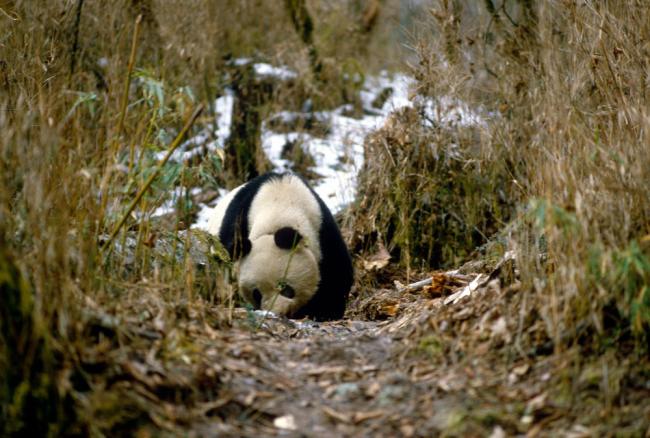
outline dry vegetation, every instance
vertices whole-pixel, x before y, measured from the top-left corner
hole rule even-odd
[[[419,39],[419,62],[414,68],[420,95],[457,97],[484,110],[490,121],[487,129],[440,126],[423,130],[424,111],[399,114],[368,141],[360,210],[353,217],[358,244],[365,248],[379,242],[399,257],[406,270],[426,266],[454,266],[474,249],[473,258],[485,261],[472,266],[491,266],[506,249],[515,250],[517,279],[495,300],[495,310],[514,337],[503,351],[509,360],[542,363],[542,356],[552,352],[565,359],[551,367],[555,404],[580,413],[583,421],[619,425],[622,433],[647,434],[648,429],[624,429],[626,412],[637,397],[647,397],[648,359],[650,327],[650,197],[650,151],[648,147],[648,55],[649,17],[646,3],[546,2],[487,2],[479,6],[455,1],[440,1],[431,10],[433,39]],[[483,331],[479,325],[496,316],[487,311],[474,332],[466,326],[452,329],[453,337],[470,337]],[[588,390],[584,377],[600,363],[598,393]],[[421,333],[423,341],[433,337],[439,345],[439,324]],[[471,348],[456,348],[461,355],[475,355],[480,348],[470,340]],[[647,427],[649,411],[641,409],[636,413]],[[595,404],[603,409],[598,415],[587,407]],[[596,433],[614,433],[606,428]]]
[[[296,85],[276,91],[262,109],[295,107],[309,96],[318,108],[356,102],[359,84],[348,79],[385,65],[377,59],[398,59],[387,39],[399,16],[399,2],[306,2],[316,25],[311,42],[297,33],[287,8],[303,3],[255,0],[185,1],[121,0],[117,2],[0,0],[0,369],[0,430],[2,435],[180,433],[190,427],[198,435],[275,433],[272,419],[284,411],[265,402],[295,389],[288,360],[309,356],[332,367],[298,369],[311,383],[312,405],[281,399],[307,411],[333,394],[333,405],[301,427],[325,427],[334,421],[345,434],[486,434],[496,430],[535,435],[553,428],[598,434],[648,435],[650,311],[650,143],[649,132],[650,11],[644,2],[486,2],[434,1],[416,43],[418,59],[413,68],[420,96],[459,98],[483,112],[487,126],[445,126],[423,121],[421,107],[398,114],[368,139],[358,199],[345,223],[359,262],[388,249],[394,262],[378,271],[360,268],[349,316],[388,323],[357,332],[341,322],[316,333],[279,322],[264,326],[249,313],[234,310],[230,290],[216,290],[214,262],[205,260],[206,236],[184,230],[193,217],[192,201],[181,198],[172,221],[154,221],[148,217],[171,187],[224,184],[223,164],[218,157],[158,168],[154,153],[166,149],[200,103],[208,107],[193,125],[213,124],[213,100],[222,90],[231,57],[258,57],[290,66],[300,74]],[[449,307],[439,298],[471,282],[471,276],[427,288],[424,293],[396,293],[391,283],[470,261],[466,271],[493,274],[473,300]],[[112,242],[107,239],[149,177],[158,169],[160,173]],[[369,373],[360,377],[342,368],[357,348]],[[358,399],[340,397],[338,383],[355,381],[364,392]],[[515,252],[515,264],[492,270],[507,249]],[[384,389],[407,387],[411,389],[382,405]],[[368,407],[348,415],[349,404],[360,400]],[[338,344],[342,332],[357,340]],[[392,351],[381,338],[399,340]]]
[[[594,4],[590,2],[554,2],[537,7],[523,1],[478,17],[477,21],[463,25],[466,17],[449,2],[433,11],[441,37],[436,41],[457,43],[434,48],[423,45],[417,72],[422,92],[435,96],[448,93],[479,103],[495,114],[488,133],[462,150],[467,156],[467,176],[461,180],[490,176],[480,199],[495,206],[505,190],[508,208],[514,199],[518,208],[501,214],[516,219],[508,235],[511,247],[516,250],[523,288],[530,296],[521,312],[540,316],[546,334],[560,350],[579,341],[587,350],[632,342],[638,354],[647,354],[650,314],[648,285],[650,206],[647,189],[650,177],[650,154],[648,148],[648,46],[644,39],[650,34],[647,11],[642,1],[624,4]]]

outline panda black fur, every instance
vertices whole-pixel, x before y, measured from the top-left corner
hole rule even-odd
[[[292,173],[281,174],[268,173],[257,177],[233,190],[216,205],[208,225],[208,231],[217,236],[232,258],[239,261],[239,289],[244,298],[256,307],[295,318],[308,317],[318,320],[329,320],[342,318],[353,279],[353,271],[351,259],[338,227],[327,206],[302,178]]]

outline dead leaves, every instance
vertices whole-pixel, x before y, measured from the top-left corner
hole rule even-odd
[[[378,248],[376,253],[363,260],[363,266],[366,271],[370,272],[374,271],[378,271],[382,269],[387,266],[391,258],[389,253],[381,242],[377,243]]]
[[[286,415],[279,417],[275,418],[273,423],[276,428],[294,431],[298,429],[293,415],[289,414],[290,415]]]
[[[395,301],[390,301],[380,305],[378,311],[378,316],[386,318],[396,316],[399,310],[400,306],[399,302]]]
[[[348,424],[358,424],[371,419],[375,419],[383,416],[387,413],[382,410],[377,410],[364,412],[360,411],[352,413],[342,413],[335,410],[327,406],[322,406],[322,411],[330,418],[336,421]]]
[[[457,271],[440,272],[434,273],[430,277],[405,286],[396,281],[395,283],[396,289],[400,292],[414,292],[421,290],[422,295],[430,299],[446,296],[444,303],[446,305],[459,303],[462,300],[471,296],[473,292],[488,285],[491,281],[498,280],[500,286],[508,286],[515,283],[517,272],[515,268],[515,264],[516,258],[514,252],[508,250],[489,275],[481,273],[475,274],[462,274]]]
[[[422,294],[427,298],[434,298],[448,295],[459,287],[461,287],[467,284],[463,275],[463,278],[445,273],[434,273],[431,278],[431,284],[423,288]]]

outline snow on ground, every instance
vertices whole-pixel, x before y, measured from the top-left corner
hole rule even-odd
[[[363,163],[363,146],[366,135],[382,126],[390,113],[404,107],[412,107],[414,103],[409,97],[409,91],[415,82],[413,78],[403,74],[390,75],[384,71],[380,75],[368,77],[360,94],[365,116],[358,119],[344,115],[350,108],[343,106],[329,112],[316,113],[316,118],[320,120],[329,120],[330,130],[325,138],[314,137],[305,133],[276,133],[263,126],[262,145],[266,154],[275,166],[275,170],[282,171],[290,169],[290,163],[281,156],[285,143],[299,141],[306,152],[313,156],[317,165],[310,170],[323,177],[314,184],[314,189],[334,214],[355,200],[358,173]],[[445,97],[436,100],[417,97],[414,102],[423,111],[424,123],[430,126],[436,125],[456,126],[481,125],[485,123],[481,116],[461,101]],[[285,120],[300,117],[299,113],[282,112],[278,115]],[[374,105],[380,103],[375,100],[383,93],[388,96],[379,109]]]
[[[302,132],[279,133],[272,130],[266,121],[262,127],[262,148],[274,166],[275,171],[291,170],[292,163],[281,156],[288,143],[297,143],[315,159],[315,166],[310,170],[321,176],[314,184],[314,189],[334,214],[355,200],[356,195],[357,175],[363,163],[363,146],[366,135],[382,126],[389,114],[400,108],[416,106],[422,110],[424,121],[428,126],[441,125],[454,126],[485,125],[484,119],[463,102],[446,97],[428,99],[418,96],[414,99],[409,99],[409,91],[416,81],[408,75],[382,72],[379,76],[368,76],[360,95],[363,108],[363,117],[357,118],[348,116],[352,108],[345,105],[330,111],[312,114],[283,111],[273,115],[268,119],[280,119],[286,122],[303,117],[311,117],[326,124],[329,128],[324,137]],[[173,154],[172,159],[181,162],[202,152],[206,147],[208,154],[223,148],[229,135],[234,99],[230,91],[215,101],[217,115],[215,133],[203,132],[190,139]],[[259,76],[273,76],[283,80],[295,78],[296,73],[284,67],[277,67],[258,62],[253,66]],[[205,229],[213,205],[202,205],[196,222],[193,227]],[[173,207],[174,203],[171,199],[158,209],[154,215],[163,214]],[[247,59],[234,60],[237,65],[252,62]],[[386,99],[381,103],[380,95]],[[165,156],[162,151],[159,158]],[[208,142],[207,138],[215,138]],[[221,191],[222,197],[226,191]]]
[[[214,204],[202,204],[197,214],[196,222],[192,224],[191,228],[198,228],[203,230],[207,230],[208,223],[211,216],[212,211],[214,207]],[[221,199],[224,196],[229,192],[224,189],[219,189],[220,196],[217,200]]]
[[[175,211],[175,207],[179,199],[184,196],[189,195],[190,197],[195,196],[201,193],[202,189],[198,187],[194,187],[189,190],[189,194],[186,194],[186,189],[183,187],[175,187],[171,192],[171,194],[165,202],[154,211],[151,215],[151,217],[155,217],[173,213]]]
[[[315,159],[316,165],[311,170],[323,177],[314,184],[314,189],[334,214],[353,201],[356,195],[357,175],[363,163],[363,143],[366,135],[382,126],[387,116],[393,111],[402,107],[413,105],[408,98],[409,87],[413,84],[413,79],[403,74],[396,74],[390,77],[387,73],[368,78],[361,93],[364,116],[360,118],[355,118],[345,115],[351,108],[345,105],[329,112],[316,113],[316,118],[329,121],[330,130],[324,138],[315,137],[305,133],[276,133],[264,126],[262,136],[262,145],[266,154],[278,171],[290,170],[290,164],[280,156],[286,143],[300,141],[301,147]],[[380,108],[373,107],[372,103],[382,91],[389,88],[393,91]],[[284,112],[280,114],[283,119],[298,118],[300,113]]]
[[[296,73],[290,70],[285,67],[275,67],[269,64],[265,63],[255,63],[254,66],[255,72],[258,77],[272,77],[277,78],[281,80],[286,80],[293,79],[297,77]]]
[[[232,118],[232,111],[234,100],[232,90],[226,89],[226,93],[215,100],[215,107],[216,117],[215,124],[216,130],[211,134],[207,129],[191,138],[178,147],[170,157],[170,161],[183,162],[203,152],[204,146],[209,154],[219,149],[223,149],[225,142],[229,136]],[[161,160],[167,154],[167,150],[156,153],[156,159]],[[214,138],[213,140],[208,142],[208,138]]]
[[[207,129],[191,138],[178,147],[169,159],[180,163],[190,159],[199,154],[206,152],[207,154],[214,153],[219,149],[223,149],[226,141],[230,134],[234,98],[231,90],[227,89],[225,94],[215,100],[215,107],[216,117],[214,125],[215,129],[212,134]],[[167,214],[173,212],[178,199],[184,194],[183,189],[176,187],[166,201],[153,212],[151,216],[155,217]],[[211,208],[201,204],[199,215],[199,221],[194,225],[202,228],[207,227],[207,216]],[[160,151],[155,156],[157,160],[162,160],[168,151]],[[194,188],[190,190],[190,195],[194,196],[200,192],[200,188]],[[209,138],[214,140],[208,141]]]
[[[282,66],[279,67],[273,66],[267,63],[254,63],[251,58],[237,58],[231,62],[232,65],[237,66],[241,66],[248,65],[252,63],[255,73],[258,78],[275,78],[281,80],[295,79],[298,76],[295,72],[286,67]]]
[[[424,125],[431,127],[438,125],[453,126],[469,126],[473,125],[486,126],[486,121],[478,112],[470,108],[466,103],[448,96],[443,96],[437,99],[424,98],[418,95],[415,100],[417,105],[422,109],[424,121]]]

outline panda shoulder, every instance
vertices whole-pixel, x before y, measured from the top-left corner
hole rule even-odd
[[[217,204],[214,208],[209,219],[207,226],[207,231],[211,234],[218,236],[227,210],[231,203],[234,198],[237,194],[246,184],[243,184],[232,190],[224,196],[220,198]]]

